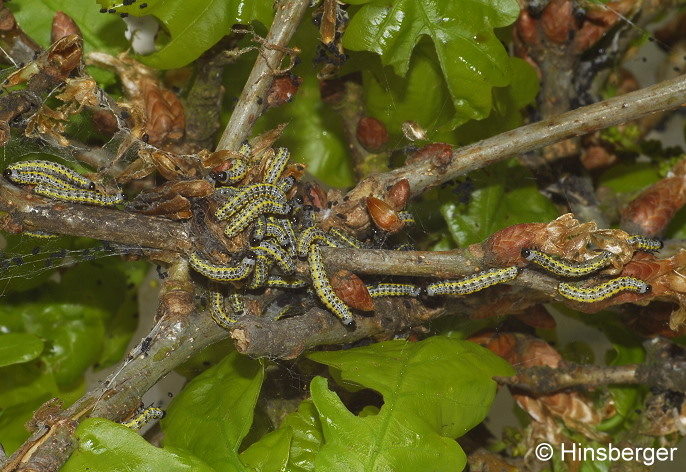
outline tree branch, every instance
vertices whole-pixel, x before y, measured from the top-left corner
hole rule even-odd
[[[567,362],[556,368],[545,366],[538,366],[518,369],[517,374],[511,377],[494,377],[498,383],[540,395],[545,395],[569,388],[578,388],[591,389],[598,386],[622,384],[641,384],[649,387],[686,393],[686,356],[682,348],[664,339],[654,338],[645,342],[647,357],[645,363],[611,366],[583,365]]]
[[[335,206],[331,213],[351,214],[370,195],[382,196],[386,188],[404,178],[409,181],[412,195],[416,196],[428,189],[480,168],[486,167],[501,160],[563,140],[636,119],[657,112],[676,108],[686,102],[686,74],[646,88],[567,112],[552,118],[518,128],[454,150],[449,160],[433,159],[414,163],[389,172],[372,176],[364,180],[348,193],[346,200]],[[360,227],[369,223],[366,213],[355,219],[355,227]]]

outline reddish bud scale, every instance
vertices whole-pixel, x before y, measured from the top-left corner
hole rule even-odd
[[[302,78],[292,74],[289,74],[274,78],[266,97],[266,102],[268,107],[277,107],[291,101],[297,92],[302,82]]]
[[[51,42],[55,42],[62,38],[72,34],[82,37],[81,31],[71,17],[61,11],[57,11],[53,19],[51,33]]]
[[[541,16],[540,21],[543,33],[548,40],[560,44],[566,43],[569,39],[572,32],[575,28],[576,22],[573,15],[572,2],[569,0],[552,0],[544,10]]]
[[[401,180],[392,185],[388,190],[386,197],[386,201],[396,210],[402,210],[406,205],[410,195],[410,185],[408,179],[401,179]]]
[[[522,265],[521,250],[524,248],[533,248],[540,247],[546,240],[546,223],[524,223],[511,226],[503,229],[495,233],[488,238],[483,245],[485,256],[489,262],[494,265],[501,266]]]
[[[174,93],[166,89],[162,89],[154,80],[144,80],[140,86],[145,105],[145,111],[147,119],[146,127],[146,131],[149,137],[149,144],[156,145],[169,141],[176,141],[182,138],[185,130],[185,118],[183,106]]]
[[[368,197],[366,201],[368,213],[378,228],[388,232],[395,232],[401,229],[404,225],[397,213],[389,204],[375,197]]]
[[[431,160],[437,165],[445,165],[450,162],[452,155],[452,146],[445,143],[432,143],[420,149],[406,159],[406,164],[413,164],[420,161]]]
[[[380,150],[388,141],[389,136],[385,126],[382,122],[372,117],[363,117],[358,122],[356,130],[356,136],[361,145],[367,150],[373,152]]]
[[[636,198],[622,211],[621,220],[621,225],[623,229],[649,236],[654,236],[662,233],[674,215],[686,202],[686,180],[682,174],[677,176],[665,178],[649,187]]]
[[[330,278],[330,282],[333,289],[337,296],[347,305],[353,308],[364,311],[374,311],[374,306],[373,299],[371,298],[363,281],[356,275],[346,270],[339,270]]]

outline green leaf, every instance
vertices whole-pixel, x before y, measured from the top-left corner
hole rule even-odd
[[[35,335],[26,333],[11,333],[0,335],[0,367],[19,363],[23,363],[37,358],[43,350],[43,341]]]
[[[432,140],[453,143],[451,135],[437,135],[438,129],[448,123],[454,112],[449,93],[442,79],[442,74],[435,52],[427,42],[423,42],[415,49],[408,72],[400,78],[387,68],[370,67],[363,69],[363,84],[365,91],[365,103],[368,114],[382,121],[391,135],[398,139],[402,139],[402,124],[407,121],[414,121],[427,131],[427,137]],[[432,84],[431,88],[426,86]]]
[[[483,119],[490,113],[492,106],[492,87],[506,87],[510,82],[510,57],[492,29],[509,25],[516,20],[520,9],[515,0],[500,0],[492,2],[439,0],[432,2],[420,0],[356,0],[350,3],[365,3],[352,17],[343,38],[343,45],[348,49],[359,51],[370,51],[379,55],[384,65],[391,65],[398,76],[404,76],[408,70],[413,49],[424,35],[429,37],[433,43],[456,112],[453,127],[470,119]]]
[[[511,83],[506,87],[493,89],[494,106],[489,116],[483,120],[475,121],[470,121],[455,129],[456,141],[462,144],[470,143],[482,139],[513,129],[523,124],[523,117],[520,110],[534,101],[538,93],[539,87],[539,80],[533,67],[524,60],[517,58],[511,58]]]
[[[660,179],[658,168],[650,163],[640,162],[632,162],[630,163],[620,162],[609,169],[602,174],[599,180],[600,185],[608,187],[618,193],[636,193]]]
[[[101,418],[88,418],[81,423],[75,433],[79,443],[78,447],[59,471],[64,472],[81,472],[86,471],[111,472],[120,472],[124,469],[128,472],[148,472],[153,471],[176,472],[214,472],[215,470],[198,458],[185,451],[171,448],[158,448],[153,446],[136,432],[123,426]]]
[[[265,25],[269,25],[273,17],[273,9],[271,0],[148,0],[146,8],[140,9],[141,1],[128,6],[122,6],[120,1],[97,0],[105,8],[114,8],[117,13],[127,13],[134,16],[152,15],[158,18],[172,38],[157,51],[151,55],[138,57],[140,61],[154,68],[167,69],[183,67],[199,57],[203,53],[231,32],[231,27],[236,24],[249,24],[254,21],[258,21]]]
[[[314,462],[323,441],[322,428],[316,408],[311,400],[306,400],[301,403],[297,412],[293,413],[284,418],[280,428],[291,428],[293,434],[287,470],[294,472],[302,472],[314,470]]]
[[[289,459],[289,454],[293,437],[293,431],[289,428],[281,428],[266,435],[243,452],[240,457],[242,462],[252,470],[259,472],[279,472],[285,470]]]
[[[322,428],[317,410],[311,400],[305,400],[299,405],[299,409],[285,417],[278,429],[264,436],[258,441],[253,444],[241,454],[241,459],[246,465],[255,468],[270,466],[275,470],[285,470],[291,472],[309,472],[314,470],[314,462],[322,442]],[[267,458],[268,462],[261,463]]]
[[[104,335],[103,311],[97,308],[77,304],[65,303],[33,303],[18,307],[21,311],[27,331],[41,337],[49,344],[50,348],[41,358],[53,372],[59,386],[69,386],[78,381],[86,370],[100,357]]]
[[[244,470],[237,454],[241,442],[248,432],[253,419],[253,413],[264,376],[264,370],[260,362],[234,352],[230,354],[218,364],[208,369],[193,379],[171,403],[161,424],[165,435],[165,446],[172,446],[188,450],[218,470]]]
[[[55,12],[62,11],[71,17],[79,27],[82,33],[86,52],[99,51],[114,54],[125,50],[128,46],[124,33],[126,26],[123,20],[117,15],[100,14],[98,5],[92,0],[23,0],[19,2],[8,2],[7,5],[14,14],[17,21],[24,31],[42,46],[47,47],[50,43],[51,25]]]
[[[511,375],[514,371],[507,363],[489,351],[473,343],[437,336],[415,343],[398,340],[343,351],[311,353],[310,358],[340,370],[343,379],[377,390],[383,395],[384,404],[377,415],[361,417],[353,415],[342,403],[336,394],[328,389],[326,379],[317,376],[311,383],[312,399],[319,413],[324,439],[321,449],[315,460],[316,470],[338,471],[426,470],[428,463],[433,471],[460,471],[466,463],[465,454],[454,440],[482,421],[488,412],[497,388],[491,377],[498,375]]]
[[[17,364],[4,367],[0,369],[0,377],[3,381],[0,385],[0,408],[7,408],[13,406],[20,405],[27,402],[44,401],[50,397],[56,395],[59,390],[53,373],[46,369],[41,367],[37,362]]]
[[[453,238],[457,244],[463,247],[470,244],[480,242],[494,232],[511,225],[528,222],[546,222],[557,217],[557,211],[554,205],[539,192],[529,171],[518,164],[513,160],[492,165],[488,169],[469,174],[476,183],[477,189],[471,193],[471,200],[467,203],[461,203],[452,199],[441,205],[441,210]]]
[[[5,451],[8,455],[13,453],[28,438],[30,434],[25,425],[32,417],[35,410],[43,403],[51,397],[46,396],[39,399],[0,409],[0,444],[2,444]]]

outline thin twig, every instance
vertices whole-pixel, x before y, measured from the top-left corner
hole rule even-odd
[[[257,119],[261,116],[266,104],[265,98],[274,77],[274,72],[278,70],[286,51],[285,49],[300,23],[309,4],[309,0],[283,0],[277,5],[275,18],[241,94],[229,121],[224,130],[216,150],[236,150],[250,135],[252,127]]]

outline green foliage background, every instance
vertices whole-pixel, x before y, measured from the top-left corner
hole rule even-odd
[[[62,471],[99,470],[162,471],[348,471],[414,470],[457,471],[465,467],[465,454],[455,440],[486,418],[496,390],[492,375],[510,375],[512,368],[490,352],[461,338],[477,328],[450,321],[433,327],[438,334],[420,342],[394,341],[339,351],[310,353],[310,361],[330,367],[332,381],[316,375],[309,384],[309,397],[277,426],[253,437],[252,426],[268,363],[239,355],[226,347],[207,355],[213,365],[199,374],[192,364],[179,369],[190,381],[173,401],[162,424],[164,447],[157,448],[129,429],[103,419],[91,418],[81,423],[77,431],[79,446]],[[427,141],[466,144],[522,124],[521,108],[533,103],[538,90],[536,74],[526,62],[509,56],[501,40],[520,11],[516,0],[463,1],[445,0],[348,0],[350,21],[342,40],[349,58],[341,73],[360,72],[368,113],[388,126],[393,150],[427,143],[406,141],[400,124],[411,119],[427,130]],[[123,356],[137,324],[136,294],[149,267],[115,258],[80,264],[63,272],[57,282],[49,271],[29,281],[11,278],[4,288],[0,316],[0,441],[10,453],[29,435],[23,426],[37,407],[55,395],[68,404],[85,392],[84,373],[117,363]],[[153,14],[162,24],[157,53],[137,59],[156,69],[187,67],[239,23],[265,32],[273,17],[272,0],[147,0],[147,8],[100,0],[25,0],[8,4],[25,32],[47,47],[53,12],[63,11],[72,16],[82,30],[87,52],[100,51],[114,54],[127,50],[123,22],[117,14],[99,13],[100,7],[136,16]],[[513,160],[473,173],[469,177],[427,193],[414,207],[424,233],[415,235],[423,246],[445,249],[479,242],[498,229],[521,222],[549,221],[558,215],[558,208],[539,192],[530,173]],[[294,102],[267,112],[255,129],[256,133],[289,122],[281,142],[320,180],[331,186],[344,187],[355,184],[342,129],[333,110],[321,100],[314,62],[318,31],[307,18],[296,34],[293,44],[302,50],[301,61],[292,71],[305,79]],[[599,178],[615,198],[627,198],[659,178],[671,156],[660,154],[649,163],[618,165]],[[256,56],[247,53],[225,74],[227,119]],[[606,316],[598,326],[610,335],[615,352],[613,363],[636,362],[644,354],[636,339],[609,334],[607,326],[619,329]],[[384,398],[380,409],[368,405],[356,414],[348,409],[336,391],[372,388]],[[620,414],[606,429],[620,428],[642,397],[638,388],[618,388],[613,392]],[[54,250],[79,248],[86,243],[65,238],[53,243]],[[678,217],[669,233],[684,238],[686,219]],[[95,71],[115,95],[120,91],[112,76]],[[607,139],[631,144],[624,129],[607,135]],[[23,244],[20,254],[30,257],[30,247]],[[7,237],[10,248],[21,241]],[[626,148],[631,155],[646,150]]]

